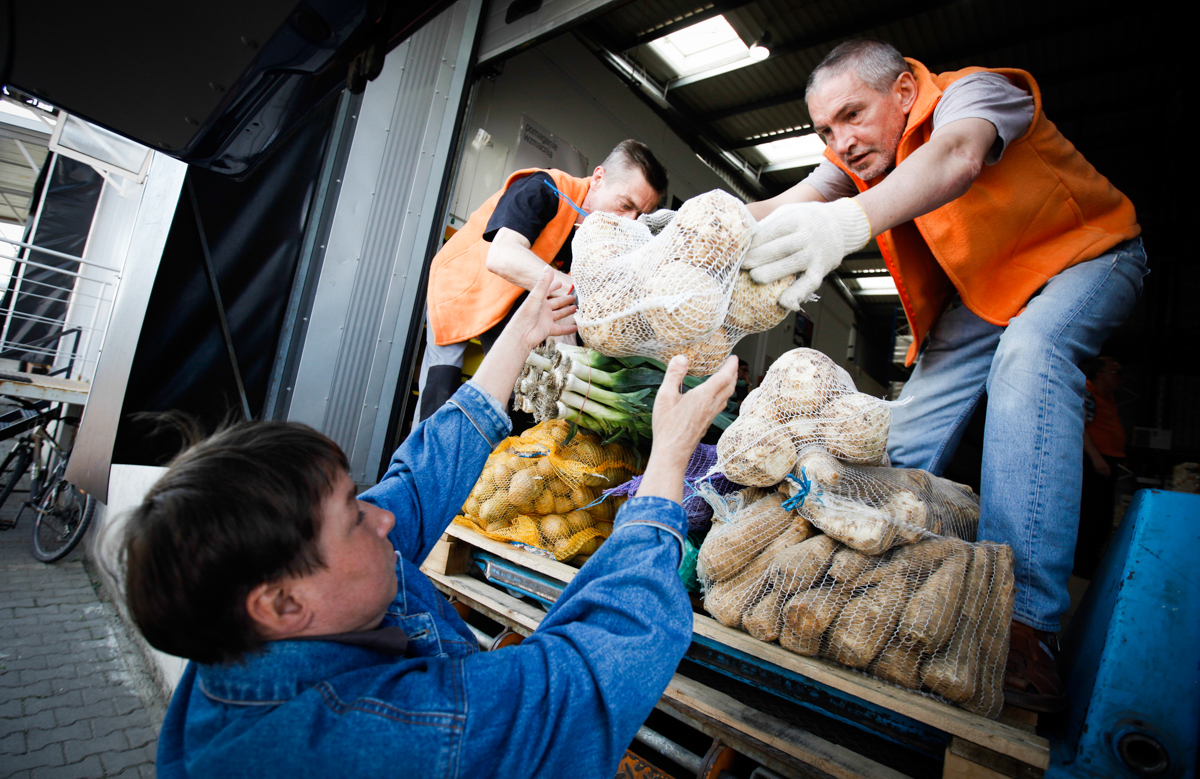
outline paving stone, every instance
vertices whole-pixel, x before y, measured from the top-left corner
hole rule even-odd
[[[101,674],[87,673],[85,668],[80,668],[81,677],[71,679],[54,680],[53,689],[55,694],[63,694],[70,691],[81,691],[92,688],[106,686],[110,682]]]
[[[123,770],[119,773],[114,774],[110,773],[106,775],[106,779],[140,779],[143,775],[140,768],[147,764],[142,764],[138,766],[132,766]]]
[[[40,606],[15,607],[13,617],[18,618],[29,616],[39,616],[53,614],[59,614],[62,608],[57,604],[49,604]]]
[[[129,767],[153,762],[154,750],[148,747],[141,747],[119,752],[110,752],[101,754],[100,758],[106,772],[110,774],[122,771]]]
[[[88,663],[99,662],[101,659],[100,653],[95,650],[79,650],[52,654],[48,653],[45,655],[47,667],[54,667],[62,665],[73,665],[77,666],[81,664]]]
[[[51,766],[60,766],[65,763],[61,743],[55,743],[35,751],[31,750],[21,755],[6,755],[4,759],[5,770],[14,772]]]
[[[61,766],[34,769],[31,779],[94,779],[107,776],[98,756],[92,755],[81,761]]]
[[[50,667],[50,660],[45,654],[39,653],[23,654],[16,656],[11,656],[0,659],[0,668],[3,668],[5,673],[24,670],[46,669]]]
[[[21,701],[19,698],[13,698],[0,702],[0,719],[19,717],[23,714],[22,710]]]
[[[6,736],[11,733],[22,732],[33,729],[51,729],[56,727],[57,723],[52,711],[47,710],[33,715],[16,718],[0,720],[0,736]]]
[[[114,698],[110,701],[118,714],[128,714],[142,709],[143,705],[141,699],[134,695],[130,694],[123,697]]]
[[[53,683],[61,680],[78,678],[76,667],[66,666],[60,666],[55,668],[24,670],[19,672],[19,677],[23,686],[30,685],[43,680],[51,681]]]
[[[67,764],[72,763],[91,755],[98,755],[110,752],[122,752],[131,748],[123,731],[115,731],[105,736],[97,738],[88,738],[75,741],[64,741],[64,747]]]
[[[26,701],[25,710],[27,715],[50,709],[55,709],[71,706],[80,707],[84,705],[82,695],[77,691],[70,691],[59,695],[51,694]],[[49,681],[44,683],[49,685]]]
[[[159,735],[153,727],[147,726],[126,729],[124,732],[128,741],[133,748],[139,747],[154,743]]]
[[[102,686],[81,690],[84,704],[88,705],[102,701],[114,701],[119,698],[132,697],[138,702],[137,709],[141,708],[140,700],[127,687],[119,683],[111,683]],[[125,711],[118,711],[117,714],[125,714]]]
[[[28,685],[4,685],[5,677],[0,676],[0,696],[20,699],[39,698],[46,698],[53,695],[52,682],[44,680]]]
[[[72,740],[93,738],[92,728],[87,720],[82,720],[65,727],[52,726],[48,729],[31,729],[26,732],[29,749],[39,749],[48,744],[66,742]],[[68,762],[72,762],[68,756]]]
[[[27,745],[26,734],[23,732],[15,732],[6,736],[0,737],[0,755],[15,755],[24,754],[27,750]]]
[[[144,710],[132,712],[128,714],[91,720],[93,732],[96,736],[102,736],[117,730],[135,731],[149,726],[149,720]],[[132,743],[133,747],[141,744]]]
[[[105,700],[86,706],[79,704],[62,706],[54,710],[55,716],[60,725],[67,725],[83,719],[92,719],[112,716],[116,713],[110,701]]]

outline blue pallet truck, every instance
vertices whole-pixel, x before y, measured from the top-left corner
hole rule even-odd
[[[1200,496],[1146,489],[1135,496],[1085,596],[1069,626],[1061,657],[1071,706],[1052,742],[1048,779],[1085,778],[1124,779],[1175,779],[1197,775],[1197,743],[1200,739]]]

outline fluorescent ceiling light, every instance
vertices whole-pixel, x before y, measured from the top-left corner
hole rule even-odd
[[[824,157],[825,144],[816,133],[767,142],[754,147],[765,159],[766,163],[776,169],[791,167],[801,167],[818,164]]]
[[[675,72],[677,77],[692,75],[732,63],[743,61],[747,64],[751,64],[750,50],[724,18],[719,15],[655,40],[648,44]]]
[[[854,277],[852,281],[856,282],[859,288],[858,292],[863,295],[891,295],[898,294],[894,281],[890,275]]]

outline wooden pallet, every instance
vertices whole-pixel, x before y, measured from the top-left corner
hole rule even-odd
[[[945,754],[945,779],[992,779],[996,777],[1040,778],[1049,764],[1049,742],[1035,733],[1036,717],[1008,707],[998,720],[989,720],[953,706],[902,689],[821,659],[801,656],[726,627],[706,615],[695,614],[693,634],[757,659],[762,664],[797,674],[860,700],[953,736]],[[720,735],[728,744],[775,770],[792,775],[796,761],[834,776],[900,776],[895,771],[743,705],[733,699],[677,674],[658,707],[711,735]],[[566,586],[578,572],[575,568],[488,538],[464,527],[452,524],[422,567],[442,591],[455,596],[504,625],[526,636],[536,629],[544,612],[488,583],[466,575],[474,550],[487,553]]]

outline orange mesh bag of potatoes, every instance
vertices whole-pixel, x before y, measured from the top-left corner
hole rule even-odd
[[[621,484],[641,472],[640,457],[636,451],[619,443],[603,444],[595,434],[578,428],[572,437],[570,424],[563,420],[550,420],[534,426],[521,435],[503,440],[490,457],[456,521],[494,540],[520,543],[562,561],[584,562],[611,533],[616,510],[624,498],[615,496],[600,500],[602,490]]]

